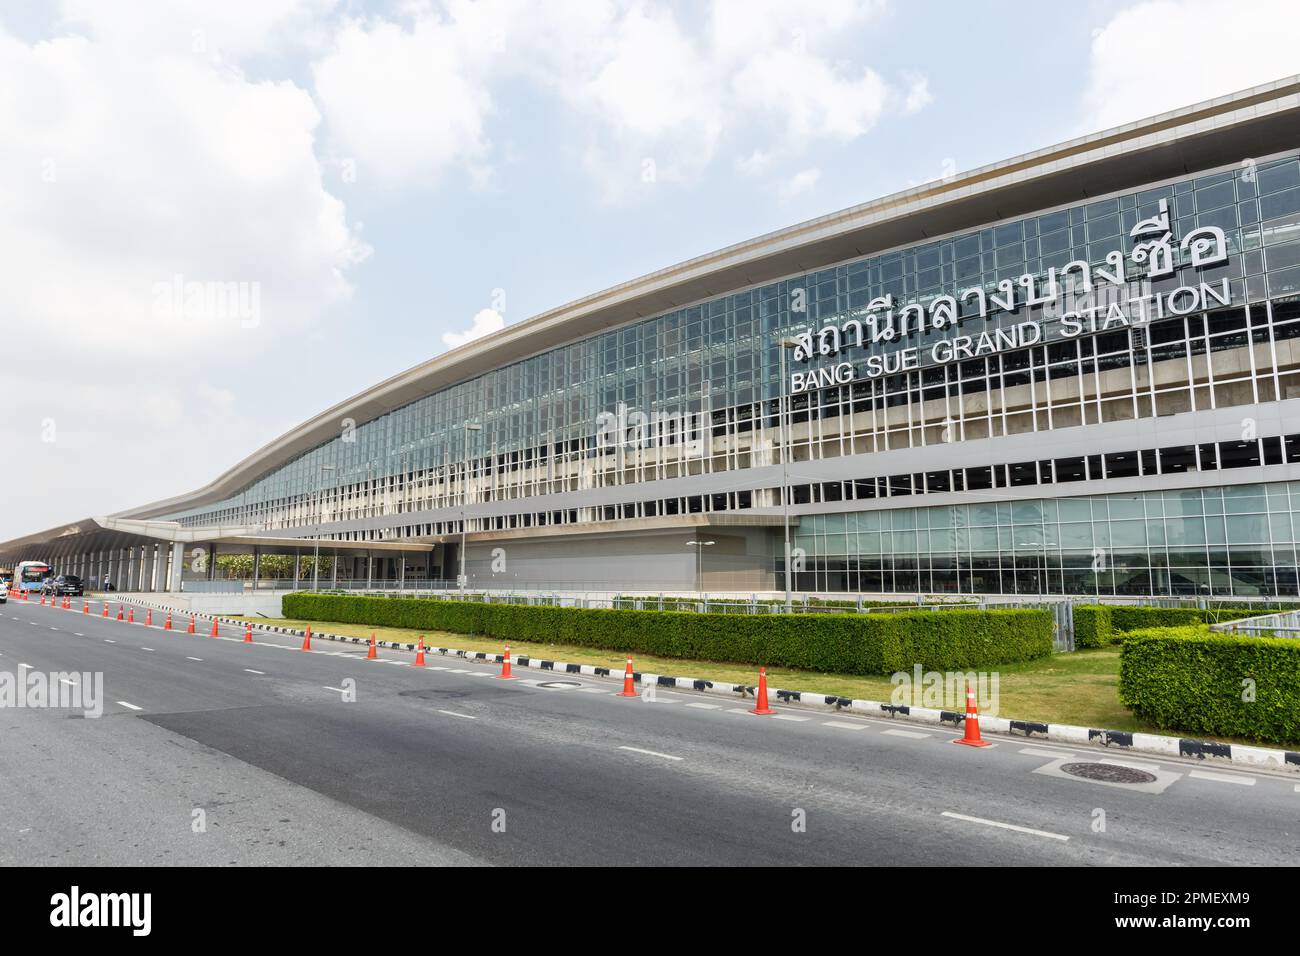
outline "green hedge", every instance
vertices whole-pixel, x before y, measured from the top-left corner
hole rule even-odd
[[[1113,637],[1111,607],[1103,605],[1076,605],[1073,610],[1074,636],[1075,649],[1100,647],[1109,644]]]
[[[569,644],[617,651],[697,660],[757,664],[853,674],[887,674],[910,669],[916,664],[935,671],[981,670],[1049,655],[1053,648],[1051,614],[1043,610],[961,610],[902,612],[887,615],[819,614],[712,615],[677,611],[613,610],[295,593],[282,598],[285,618],[470,634],[509,640]]]
[[[1120,701],[1139,718],[1161,728],[1205,735],[1235,737],[1277,743],[1300,742],[1300,640],[1277,638],[1248,638],[1210,632],[1202,625],[1132,631],[1122,638],[1119,686]],[[1254,680],[1254,702],[1243,700],[1245,679]]]
[[[1153,628],[1178,628],[1233,620],[1270,613],[1279,609],[1271,606],[1202,609],[1196,608],[1167,608],[1147,606],[1107,605],[1075,605],[1073,611],[1076,648],[1102,647],[1120,641],[1126,634],[1137,630]]]

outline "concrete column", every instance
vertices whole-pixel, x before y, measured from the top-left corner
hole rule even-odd
[[[212,581],[216,580],[217,566],[217,559],[216,545],[213,543],[208,545],[207,570],[207,580]]]
[[[367,589],[372,589],[373,585],[373,552],[368,549],[366,557],[366,573]]]
[[[406,558],[404,554],[402,554],[399,559],[398,572],[398,585],[399,589],[404,587],[406,563]]]
[[[331,573],[331,587],[336,589],[338,584],[338,557],[337,548],[332,552]]]
[[[126,586],[122,589],[128,591],[138,591],[138,559],[141,553],[141,549],[136,545],[127,550],[126,561],[126,574],[124,581]]]
[[[184,566],[184,545],[180,542],[173,542],[171,550],[171,566],[168,590],[172,592],[180,592],[182,587],[182,577]]]
[[[295,549],[293,569],[293,589],[297,590],[299,586],[300,576],[300,572],[301,554],[299,549]]]
[[[258,583],[260,579],[260,571],[261,549],[259,546],[254,546],[253,553],[253,579],[252,588],[255,593],[258,587]]]
[[[145,592],[153,592],[155,588],[155,571],[156,549],[154,544],[144,546],[142,562],[141,590]]]

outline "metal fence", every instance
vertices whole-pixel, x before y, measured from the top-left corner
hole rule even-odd
[[[1212,631],[1256,637],[1267,637],[1300,638],[1300,610],[1291,610],[1214,624],[1210,625]]]

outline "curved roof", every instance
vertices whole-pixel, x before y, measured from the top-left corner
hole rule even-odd
[[[870,201],[678,263],[548,311],[426,361],[333,406],[261,448],[199,490],[120,513],[120,517],[147,518],[224,500],[287,462],[338,435],[340,421],[349,417],[359,425],[439,390],[516,361],[626,323],[662,314],[695,302],[855,258],[1052,207],[1090,199],[1134,185],[1155,182],[1300,146],[1300,79],[1298,75],[1059,144]]]

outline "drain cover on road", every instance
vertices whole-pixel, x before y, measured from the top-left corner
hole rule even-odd
[[[546,682],[539,682],[537,686],[549,689],[568,689],[580,687],[582,686],[581,682],[573,681],[548,681]]]
[[[1061,766],[1061,770],[1068,774],[1085,779],[1109,783],[1134,784],[1152,784],[1158,779],[1154,774],[1132,767],[1111,764],[1091,763],[1069,763]]]

